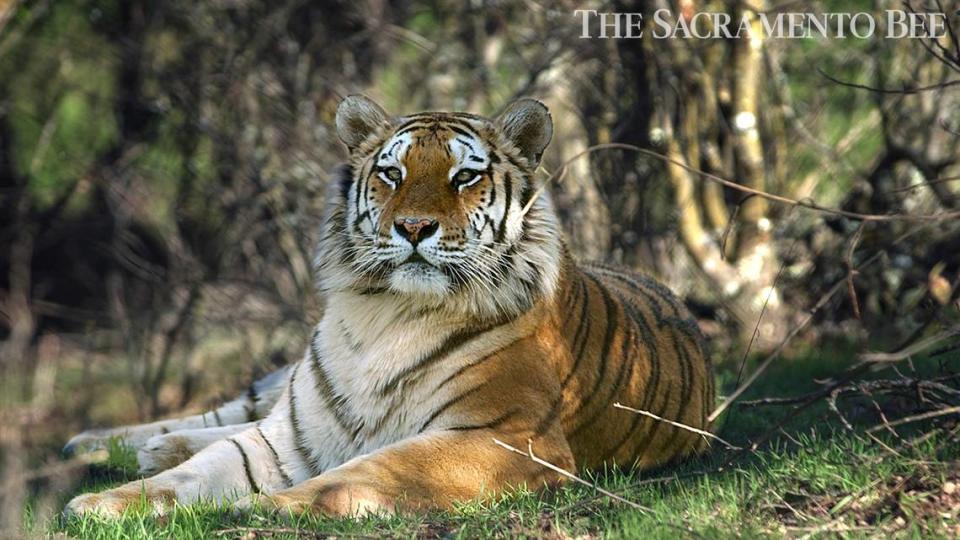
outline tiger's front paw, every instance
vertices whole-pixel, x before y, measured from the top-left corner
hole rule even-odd
[[[234,503],[234,507],[238,513],[244,514],[254,511],[262,511],[267,513],[283,515],[289,517],[305,513],[312,510],[311,505],[302,500],[280,493],[270,495],[264,494],[256,494],[247,496],[240,499]]]
[[[137,457],[140,474],[149,476],[174,467],[185,461],[195,454],[197,450],[190,443],[189,439],[175,433],[153,436],[148,440],[143,447],[138,450]]]
[[[365,486],[337,485],[317,485],[308,481],[304,484],[268,495],[264,494],[248,496],[235,503],[238,510],[245,511],[256,509],[287,516],[294,516],[307,513],[332,517],[349,517],[370,514],[390,514],[396,512],[393,503],[373,488]]]
[[[145,488],[142,484],[137,486],[128,485],[98,493],[89,493],[77,496],[68,503],[64,510],[64,515],[68,517],[95,514],[110,518],[117,518],[129,509],[141,509],[157,515],[163,514],[175,504],[176,496],[172,491]]]
[[[73,457],[79,455],[87,454],[108,448],[111,435],[105,430],[88,430],[73,436],[66,444],[61,451],[64,457]]]

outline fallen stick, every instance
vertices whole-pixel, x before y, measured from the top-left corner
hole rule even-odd
[[[718,436],[707,431],[690,426],[661,417],[648,411],[641,410],[630,407],[617,402],[612,407],[629,411],[634,413],[643,415],[668,424],[697,434],[707,438],[715,440],[732,450],[741,450],[743,449],[730,443]]]
[[[867,433],[871,433],[887,427],[894,427],[905,424],[951,414],[955,414],[960,413],[960,406],[955,406],[906,417],[899,419],[888,424],[882,424],[871,428],[867,430]]]
[[[524,452],[504,442],[494,438],[493,442],[498,445],[517,454],[523,455],[529,458],[534,462],[543,466],[571,480],[592,488],[597,491],[606,496],[623,503],[644,513],[653,513],[652,509],[624,498],[612,492],[608,491],[565,470],[536,456],[533,452],[532,447],[532,440],[528,440],[528,451]]]

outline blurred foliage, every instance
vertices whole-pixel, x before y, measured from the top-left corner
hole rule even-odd
[[[596,3],[522,1],[370,0],[321,2],[60,0],[0,3],[0,66],[0,288],[2,299],[0,370],[33,369],[38,341],[48,333],[63,333],[79,350],[97,350],[122,359],[133,391],[153,396],[138,416],[151,416],[187,403],[205,377],[202,364],[188,353],[214,336],[267,335],[242,364],[247,375],[296,356],[300,341],[322,308],[312,291],[311,256],[328,171],[345,156],[331,126],[338,98],[353,92],[367,92],[394,112],[453,109],[492,115],[519,95],[539,96],[552,108],[557,130],[543,165],[551,173],[593,144],[625,143],[676,156],[690,166],[769,192],[856,212],[928,214],[958,208],[956,183],[923,183],[960,174],[956,136],[937,125],[958,127],[959,93],[952,87],[914,95],[880,94],[831,82],[824,74],[852,83],[889,88],[930,85],[949,79],[954,66],[931,55],[918,40],[766,40],[761,56],[748,57],[742,40],[581,40],[576,8],[624,11],[701,9],[743,14],[738,3],[692,0]],[[714,339],[727,346],[753,329],[762,305],[771,341],[798,321],[821,292],[844,276],[854,220],[751,200],[735,189],[711,189],[698,175],[677,176],[659,159],[607,148],[572,162],[564,180],[551,186],[575,254],[636,266],[661,276],[686,297]],[[933,268],[951,285],[960,273],[955,225],[944,224],[894,247],[889,241],[911,230],[913,222],[869,223],[852,262],[884,249],[886,259],[818,314],[817,332],[906,337],[942,315],[926,283]],[[881,11],[893,5],[884,0],[803,2],[802,11]],[[756,115],[760,147],[752,151],[733,121],[742,112]],[[180,399],[160,398],[160,387],[178,377]],[[913,308],[910,317],[894,316],[906,304]],[[855,297],[865,313],[854,318]]]

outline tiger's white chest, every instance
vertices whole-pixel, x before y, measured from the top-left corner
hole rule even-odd
[[[331,299],[331,307],[320,324],[317,340],[323,366],[333,389],[342,399],[342,414],[362,426],[354,443],[363,451],[370,451],[416,433],[429,410],[423,412],[422,403],[432,397],[422,395],[424,388],[430,388],[431,379],[439,377],[443,370],[420,370],[410,377],[403,376],[415,370],[418,364],[442,346],[447,337],[463,325],[463,321],[445,320],[440,316],[415,312],[404,305],[379,296],[365,297],[342,295]]]
[[[300,446],[306,447],[316,468],[326,470],[348,460],[421,433],[446,403],[460,391],[456,382],[446,384],[454,374],[467,364],[501,349],[529,332],[529,325],[511,321],[478,331],[476,322],[446,315],[437,309],[413,309],[387,295],[363,296],[342,294],[329,297],[327,310],[315,333],[312,352],[293,370],[292,424],[300,434],[291,432],[291,441],[300,436]],[[306,475],[306,469],[297,473]]]

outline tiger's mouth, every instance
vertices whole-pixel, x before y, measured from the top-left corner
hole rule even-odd
[[[431,262],[420,253],[414,252],[396,266],[389,276],[389,287],[397,292],[442,297],[449,292],[450,281],[441,267]]]
[[[415,250],[405,260],[400,263],[400,266],[410,264],[420,264],[427,265],[432,267],[436,267],[436,266],[423,257],[419,252]]]

